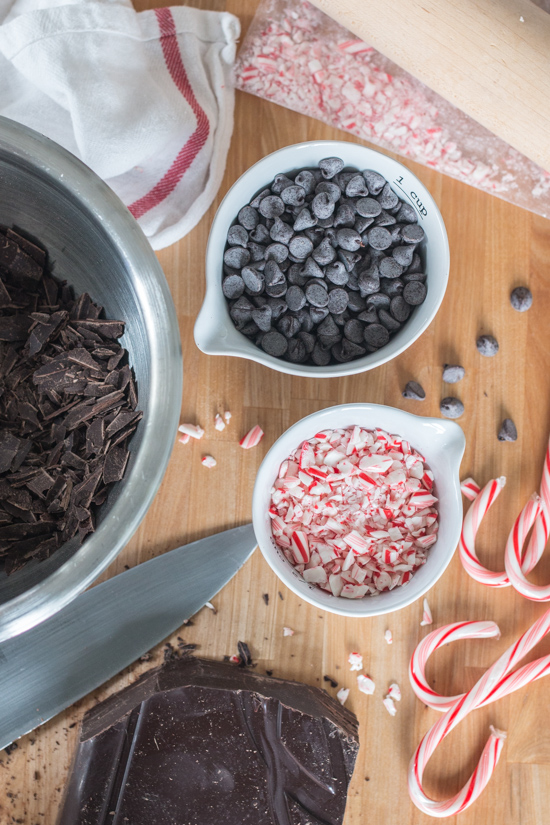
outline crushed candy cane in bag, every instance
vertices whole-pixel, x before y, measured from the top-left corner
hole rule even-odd
[[[399,435],[390,435],[381,429],[369,430],[355,426],[349,428],[323,431],[303,443],[282,464],[271,491],[270,515],[273,538],[287,559],[308,583],[314,584],[333,595],[353,599],[377,595],[409,582],[415,571],[426,562],[430,547],[436,542],[439,526],[433,475],[421,454]]]

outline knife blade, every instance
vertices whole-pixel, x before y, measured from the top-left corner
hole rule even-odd
[[[0,644],[0,749],[42,724],[112,677],[168,636],[209,601],[234,575],[257,547],[252,525],[248,524],[182,546],[115,576],[83,593],[56,615],[27,632]]]

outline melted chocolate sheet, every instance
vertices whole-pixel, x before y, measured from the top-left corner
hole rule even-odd
[[[299,683],[267,677],[234,666],[187,656],[146,673],[135,683],[89,711],[84,718],[80,741],[58,825],[211,825],[339,825],[343,821],[347,791],[359,747],[356,717],[321,690]]]

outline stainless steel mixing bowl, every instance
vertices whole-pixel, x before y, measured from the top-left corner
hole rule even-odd
[[[122,340],[137,378],[139,407],[145,414],[130,444],[130,457],[124,480],[115,485],[100,513],[97,530],[79,547],[75,539],[62,546],[47,561],[32,563],[8,577],[0,569],[0,642],[21,633],[59,611],[94,580],[126,544],[142,520],[162,480],[172,448],[180,410],[182,386],[182,359],[179,332],[174,306],[162,269],[141,229],[116,195],[86,166],[54,142],[17,123],[0,117],[0,225],[18,228],[34,238],[48,250],[54,274],[73,285],[77,293],[88,291],[94,300],[105,308],[106,317],[126,320],[126,331]]]

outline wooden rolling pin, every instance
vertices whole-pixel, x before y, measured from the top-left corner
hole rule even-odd
[[[311,0],[315,5],[491,131],[550,172],[550,15],[528,0]]]

